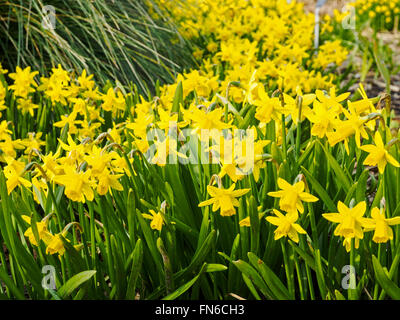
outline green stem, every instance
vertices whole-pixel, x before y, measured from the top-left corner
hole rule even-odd
[[[355,239],[353,237],[351,240],[350,263],[350,266],[355,269],[355,242],[354,244]],[[348,291],[348,299],[351,300],[356,300],[357,296],[356,291],[356,289],[349,288]],[[352,285],[352,280],[350,277],[350,282]],[[352,274],[349,275],[352,277]]]
[[[298,113],[298,121],[296,131],[296,158],[297,162],[295,163],[298,163],[298,160],[300,156],[301,135],[301,125],[302,107],[302,99],[299,95],[298,98],[297,104],[299,112]],[[298,164],[297,165],[298,167]]]
[[[315,300],[314,286],[310,269],[310,268],[307,263],[306,266],[306,273],[308,285],[309,290],[310,294],[310,298],[311,300]],[[304,250],[306,247],[305,241],[304,237],[300,237],[300,248]]]
[[[51,198],[54,205],[54,207],[57,219],[59,232],[61,233],[63,229],[62,225],[61,224],[61,217],[60,213],[53,190],[52,186],[50,182],[47,182],[48,189],[48,193],[49,193]]]
[[[320,251],[319,248],[318,235],[314,212],[312,205],[308,202],[308,207],[309,211],[311,228],[312,232],[313,245],[314,249],[314,255],[316,266],[316,273],[318,285],[321,295],[322,299],[325,299],[327,294],[326,285],[323,274],[321,259]]]
[[[288,284],[288,289],[290,294],[293,300],[295,298],[294,285],[294,278],[293,274],[290,269],[291,269],[289,263],[289,258],[288,253],[286,247],[286,243],[285,239],[281,239],[281,246],[283,255],[285,271]]]
[[[296,271],[298,282],[300,294],[301,301],[306,299],[304,290],[303,285],[302,275],[298,259],[297,254],[295,253],[293,248],[292,247],[292,252],[294,259]]]
[[[398,266],[400,262],[400,246],[398,246],[397,245],[396,250],[389,272],[388,278],[392,280],[398,270]],[[379,300],[383,300],[384,299],[386,294],[384,290],[382,290],[380,296],[379,295]],[[379,250],[378,253],[378,259],[380,259],[379,254]]]
[[[374,286],[373,299],[376,300],[378,299],[379,290],[379,286],[377,282],[376,282]],[[380,264],[381,262],[381,245],[382,244],[378,243],[378,251],[377,258],[379,262]]]
[[[96,260],[96,251],[95,232],[95,219],[94,214],[93,203],[92,202],[88,202],[89,213],[90,217],[90,244],[91,254],[92,268],[97,271]],[[97,283],[96,273],[93,278],[94,278],[94,284],[96,287]]]
[[[283,159],[286,160],[287,160],[287,153],[286,136],[285,118],[285,116],[286,115],[282,114],[282,120],[281,118],[282,128],[282,141],[283,155]]]

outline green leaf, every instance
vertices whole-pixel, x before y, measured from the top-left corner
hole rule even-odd
[[[299,166],[301,166],[305,160],[306,160],[311,153],[311,152],[314,148],[316,141],[315,139],[314,141],[309,144],[299,158],[297,163],[298,163]]]
[[[245,283],[249,289],[251,293],[252,293],[256,300],[262,300],[255,287],[251,280],[243,273],[242,272],[242,277]]]
[[[373,45],[373,53],[376,64],[381,75],[384,79],[385,80],[387,93],[390,94],[390,86],[391,80],[390,73],[388,69],[383,60],[382,58],[381,60],[382,55],[377,48],[381,47],[379,46],[377,41],[375,41]]]
[[[205,270],[205,272],[215,272],[224,271],[228,269],[225,265],[219,264],[207,264]]]
[[[334,171],[337,177],[341,183],[345,191],[348,192],[351,187],[353,183],[353,182],[349,176],[347,176],[337,161],[331,153],[325,148],[319,140],[318,142],[322,148],[327,158],[329,164]]]
[[[251,252],[249,252],[248,255],[251,264],[256,268],[271,291],[276,299],[283,300],[290,300],[290,296],[289,292],[282,282],[270,268],[259,258]]]
[[[258,212],[257,207],[257,203],[255,197],[251,195],[249,200],[249,204],[248,208],[250,220],[251,236],[251,251],[256,253],[258,252],[260,235],[260,221]]]
[[[142,232],[143,232],[144,238],[149,249],[152,257],[160,274],[164,273],[163,272],[163,269],[161,261],[161,258],[158,252],[156,245],[155,240],[149,226],[148,222],[143,219],[142,214],[137,208],[136,215],[139,221]]]
[[[63,299],[67,297],[76,289],[82,284],[90,279],[96,272],[96,270],[88,270],[79,273],[70,278],[58,291],[57,294]]]
[[[244,261],[239,259],[240,260],[232,261],[232,262],[243,274],[251,280],[254,284],[263,294],[263,295],[269,299],[272,299],[271,293],[266,284],[262,278],[256,270],[249,264]]]
[[[354,197],[355,196],[353,196],[357,189],[360,189],[358,188],[359,184],[359,181],[358,181],[356,182],[355,182],[347,193],[346,197],[344,201],[344,205],[345,203],[348,207],[350,202]],[[359,202],[358,200],[357,203]]]
[[[190,272],[206,259],[207,254],[208,254],[211,249],[215,239],[216,234],[216,230],[212,230],[198,250],[196,252],[193,257],[191,262],[185,271],[186,272]]]
[[[301,166],[302,171],[306,177],[308,182],[310,182],[312,186],[314,191],[317,193],[328,209],[328,210],[332,212],[336,212],[337,209],[336,206],[326,191],[321,185],[313,176],[308,170]]]
[[[205,270],[207,265],[208,264],[204,263],[199,273],[191,280],[177,289],[177,290],[163,298],[162,300],[173,300],[177,298],[187,291],[199,278]]]
[[[393,281],[389,279],[377,258],[373,254],[372,256],[372,260],[376,279],[386,293],[392,298],[396,300],[400,300],[400,289]]]
[[[336,300],[346,300],[346,298],[337,290],[335,290],[335,294]]]
[[[126,295],[126,299],[134,299],[136,294],[135,295],[136,282],[137,280],[142,267],[143,257],[143,247],[142,240],[138,239],[135,246],[133,253],[132,266],[130,276],[128,282],[127,290]]]
[[[2,268],[0,268],[0,278],[5,284],[8,289],[14,294],[17,299],[24,300],[26,299],[24,295],[13,282]]]
[[[177,85],[174,97],[173,104],[171,112],[174,113],[179,113],[180,116],[180,106],[183,102],[183,88],[182,83],[180,80],[179,83]],[[181,120],[180,118],[179,120]]]
[[[302,249],[300,248],[291,241],[289,241],[289,243],[293,248],[306,263],[309,267],[315,271],[316,269],[314,258]]]
[[[367,180],[369,176],[369,170],[365,170],[360,176],[357,182],[356,197],[356,202],[358,203],[365,200],[366,199],[367,181]]]

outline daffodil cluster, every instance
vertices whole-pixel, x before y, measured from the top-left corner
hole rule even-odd
[[[32,221],[31,217],[22,214],[22,219],[29,225],[24,234],[29,240],[31,244],[38,247],[41,240],[46,246],[46,254],[51,254],[49,255],[57,254],[60,256],[64,255],[65,251],[65,246],[64,242],[69,241],[66,237],[69,230],[71,226],[75,225],[80,228],[79,224],[75,222],[69,223],[61,232],[54,234],[51,233],[48,227],[50,219],[51,214],[43,218],[41,222],[36,222],[35,227],[37,232],[36,236],[32,226]],[[74,245],[74,249],[78,250],[82,248],[82,244]]]
[[[300,225],[295,223],[299,217],[298,213],[304,213],[304,207],[302,202],[314,202],[318,201],[318,198],[304,191],[305,187],[305,183],[302,181],[297,182],[293,185],[289,184],[286,180],[278,177],[278,185],[281,191],[269,192],[268,195],[272,197],[280,197],[279,204],[280,209],[287,212],[285,216],[279,211],[275,209],[273,211],[276,217],[269,216],[265,219],[272,224],[278,227],[275,231],[275,235],[274,239],[277,240],[284,236],[289,236],[290,239],[297,243],[299,239],[298,233],[302,234],[306,234],[306,232]]]
[[[375,26],[378,30],[382,29],[386,29],[391,30],[394,28],[399,27],[400,9],[400,1],[392,0],[384,0],[380,1],[376,0],[357,0],[351,3],[351,4],[355,9],[358,17],[363,19],[363,20],[367,19],[371,21],[373,26]]]
[[[192,40],[197,46],[193,53],[196,58],[201,62],[204,75],[209,74],[215,84],[214,76],[221,80],[220,86],[225,90],[231,81],[240,81],[242,87],[234,87],[230,89],[230,97],[238,103],[246,100],[246,91],[250,90],[250,82],[254,71],[258,70],[254,81],[264,83],[270,88],[279,87],[286,92],[295,92],[297,86],[301,83],[303,91],[307,93],[313,90],[329,88],[335,76],[326,72],[331,66],[339,66],[346,60],[348,52],[338,39],[334,39],[331,32],[333,27],[330,19],[324,19],[321,23],[321,38],[325,39],[315,54],[313,33],[315,17],[313,13],[305,13],[302,2],[281,0],[270,0],[266,1],[222,0],[215,1],[203,0],[191,0],[180,4],[175,1],[160,1],[163,8],[167,8],[172,16],[174,21],[178,21],[179,30],[184,37]],[[220,70],[224,70],[222,77]],[[205,38],[207,43],[203,44]]]
[[[124,191],[123,181],[136,174],[132,156],[137,153],[146,164],[164,167],[173,159],[189,163],[211,159],[218,181],[224,178],[224,183],[203,187],[212,198],[200,201],[200,207],[212,204],[212,211],[220,210],[221,216],[234,216],[239,203],[238,198],[249,192],[250,188],[235,188],[250,175],[256,185],[266,176],[266,161],[282,161],[274,150],[281,148],[283,154],[288,152],[286,130],[292,131],[303,123],[309,124],[311,137],[333,147],[340,145],[349,153],[349,143],[369,153],[363,164],[377,167],[382,175],[388,163],[398,168],[399,163],[390,152],[392,136],[387,127],[374,134],[377,119],[384,119],[389,116],[387,110],[376,108],[360,83],[360,100],[349,101],[350,93],[341,91],[332,84],[333,75],[328,73],[329,65],[340,66],[349,54],[337,39],[323,41],[315,54],[313,44],[314,16],[304,12],[301,4],[284,0],[252,1],[229,0],[211,1],[191,1],[186,8],[172,7],[172,13],[178,22],[183,33],[203,50],[194,54],[201,60],[199,70],[189,70],[178,74],[174,83],[158,86],[156,96],[145,96],[108,83],[101,89],[86,69],[77,75],[64,69],[61,65],[53,68],[46,78],[29,67],[10,73],[0,67],[2,75],[8,77],[8,81],[0,81],[0,108],[3,112],[0,128],[0,154],[9,195],[18,187],[30,189],[37,203],[55,186],[62,186],[65,196],[73,202],[85,203],[97,197]],[[280,198],[279,207],[287,216],[275,210],[277,218],[267,217],[268,221],[278,226],[274,239],[287,236],[297,243],[300,227],[294,224],[304,211],[303,202],[314,202],[319,199],[305,191],[303,180],[292,184],[278,177],[277,184],[281,191],[271,191],[267,195]],[[34,126],[38,132],[15,131],[16,114],[27,122],[39,119]],[[152,228],[162,231],[163,219],[154,210],[144,216],[152,221]],[[329,18],[322,26],[322,34],[329,38]],[[50,151],[47,141],[52,141],[55,147]],[[201,43],[202,36],[207,39],[207,46]],[[5,105],[6,97],[13,103]],[[200,148],[201,154],[192,154]]]
[[[338,213],[329,213],[323,214],[324,218],[334,223],[338,224],[334,231],[334,236],[339,236],[344,238],[343,244],[346,248],[347,253],[352,249],[352,241],[354,241],[354,248],[359,248],[360,240],[364,238],[364,232],[371,231],[375,231],[372,240],[377,243],[384,243],[390,240],[393,240],[393,232],[390,226],[400,224],[400,217],[388,218],[385,217],[385,210],[374,207],[371,211],[371,218],[364,217],[367,208],[365,201],[359,203],[353,207],[348,207],[340,201],[338,203]]]

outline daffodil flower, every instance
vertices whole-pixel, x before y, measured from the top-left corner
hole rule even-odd
[[[6,160],[8,164],[4,169],[4,173],[7,180],[6,182],[8,194],[10,194],[16,187],[21,185],[27,187],[25,188],[30,188],[32,184],[31,183],[31,182],[26,179],[22,177],[25,172],[25,163],[22,162],[8,157],[7,156]]]
[[[383,173],[388,162],[389,163],[396,167],[400,167],[399,162],[392,156],[389,153],[386,149],[381,137],[379,131],[376,131],[374,139],[375,145],[366,145],[359,147],[364,151],[368,152],[369,154],[362,164],[367,165],[373,166],[377,165],[378,167],[379,173]]]
[[[28,94],[35,91],[31,86],[32,86],[36,87],[37,85],[34,79],[35,75],[37,75],[38,71],[31,72],[31,67],[29,66],[24,69],[22,69],[18,66],[16,67],[16,71],[15,73],[11,73],[7,76],[14,80],[14,84],[9,86],[9,90],[14,90],[14,94],[21,97],[25,99],[27,98]]]
[[[371,225],[369,219],[364,217],[363,216],[366,210],[366,202],[362,201],[352,208],[347,207],[345,204],[340,201],[338,203],[338,213],[326,213],[321,216],[330,221],[339,224],[334,231],[334,236],[342,236],[346,238],[354,238],[363,239],[363,227],[367,227]]]
[[[322,138],[329,132],[333,131],[334,127],[335,120],[338,114],[338,112],[335,108],[331,107],[330,108],[325,104],[318,102],[316,99],[314,102],[312,111],[308,112],[306,116],[310,121],[313,125],[311,129],[311,134],[320,138]]]
[[[61,256],[65,253],[65,249],[64,244],[61,237],[65,237],[67,233],[68,232],[64,231],[62,232],[57,234],[53,236],[52,237],[50,241],[48,243],[46,249],[46,254],[48,254],[52,255],[57,253]],[[66,241],[69,241],[67,238]]]
[[[375,207],[372,209],[371,214],[372,219],[369,219],[371,225],[367,226],[364,231],[370,231],[375,230],[372,240],[377,243],[385,243],[389,240],[393,240],[393,232],[390,226],[392,226],[400,224],[400,216],[395,217],[391,218],[385,218],[385,214],[384,211],[379,209]]]
[[[57,183],[65,186],[65,194],[70,200],[85,203],[85,197],[88,201],[92,201],[94,197],[94,193],[92,187],[95,183],[91,178],[91,174],[90,170],[83,172],[78,172],[71,166],[67,166],[64,168],[65,174],[63,175],[55,176],[53,180]]]
[[[103,102],[102,107],[105,111],[113,111],[120,110],[124,111],[125,109],[125,99],[120,91],[118,91],[116,96],[114,89],[113,88],[109,88],[107,92],[102,98]]]
[[[355,141],[357,146],[360,147],[361,137],[367,140],[368,136],[365,127],[369,121],[362,118],[357,112],[353,104],[348,100],[348,110],[344,109],[342,110],[347,119],[343,121],[338,119],[335,122],[335,132],[329,132],[326,134],[329,143],[332,147],[340,142],[344,142],[345,148],[348,155],[349,153],[348,140],[351,136],[355,135]]]
[[[351,250],[351,242],[353,238],[354,240],[354,248],[357,249],[359,248],[360,239],[357,238],[347,237],[345,238],[344,239],[343,244],[344,248],[345,246],[346,252],[350,252]]]
[[[116,190],[121,191],[124,189],[118,180],[122,175],[123,174],[115,175],[111,174],[108,169],[106,169],[99,175],[98,176],[98,181],[97,192],[101,195],[105,195],[111,188]]]
[[[83,231],[82,230],[78,222],[71,222],[70,223],[66,225],[63,231],[54,235],[54,237],[52,234],[50,241],[47,241],[46,254],[48,254],[52,255],[58,253],[59,257],[63,255],[66,251],[63,240],[70,242],[70,240],[66,238],[68,231],[71,226],[77,226],[81,233]],[[82,248],[82,244],[78,244],[73,246],[76,250],[80,250]]]
[[[42,221],[36,223],[36,228],[37,228],[39,240],[43,240],[45,243],[49,243],[52,239],[53,236],[49,231],[47,227],[48,225],[48,220],[46,216]],[[31,244],[38,246],[38,242],[37,242],[32,229],[30,226],[26,231],[25,230],[24,236],[28,237]],[[30,225],[31,225],[31,220],[30,216],[22,215],[22,219]]]
[[[235,190],[235,184],[232,184],[228,189],[213,187],[215,186],[207,186],[207,190],[212,198],[208,200],[202,202],[197,206],[201,207],[213,204],[212,211],[216,212],[219,208],[221,216],[230,216],[235,215],[236,211],[234,207],[239,207],[239,202],[236,198],[241,196],[247,193],[251,189],[243,189]]]
[[[280,209],[287,212],[293,212],[298,210],[300,213],[304,213],[304,207],[301,201],[308,202],[314,202],[318,201],[318,198],[304,191],[305,185],[303,181],[300,181],[292,185],[282,178],[278,178],[278,187],[283,190],[273,192],[269,192],[268,195],[272,197],[276,197],[280,198],[279,205]]]
[[[272,120],[279,122],[281,121],[281,117],[284,111],[284,110],[278,97],[274,97],[270,98],[266,92],[264,86],[258,86],[258,93],[259,99],[254,102],[254,104],[257,108],[256,109],[255,118],[262,122],[267,124]]]
[[[242,227],[249,227],[251,226],[250,222],[250,218],[249,216],[239,221],[239,225]]]
[[[24,114],[28,112],[33,118],[34,115],[34,109],[38,109],[38,105],[33,103],[31,98],[27,99],[23,99],[23,98],[18,100],[17,109],[22,111],[22,114]]]
[[[150,224],[150,227],[159,231],[163,230],[162,229],[162,227],[165,223],[161,213],[159,212],[157,213],[153,210],[149,210],[150,214],[142,214],[142,215],[144,218],[152,220]]]
[[[300,225],[295,223],[298,219],[298,215],[297,211],[293,211],[288,213],[284,215],[278,210],[274,209],[273,211],[276,217],[270,216],[265,218],[267,221],[274,225],[279,227],[274,231],[275,237],[274,235],[274,240],[277,240],[285,236],[287,236],[293,241],[297,243],[299,242],[299,238],[298,233],[302,234],[306,234],[306,232]]]

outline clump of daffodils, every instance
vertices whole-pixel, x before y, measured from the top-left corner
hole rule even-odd
[[[354,247],[359,249],[359,243],[364,237],[364,232],[375,231],[372,240],[377,243],[384,243],[393,239],[393,232],[390,226],[396,225],[400,224],[400,217],[388,218],[385,217],[385,210],[374,207],[371,211],[371,218],[364,217],[366,210],[366,202],[362,201],[353,207],[348,207],[340,201],[338,203],[338,213],[329,213],[323,214],[324,218],[334,223],[338,224],[334,231],[334,236],[339,236],[345,238],[343,243],[348,253],[351,249],[351,242],[354,241]]]
[[[296,223],[299,217],[299,213],[304,213],[304,207],[302,202],[314,202],[318,201],[318,198],[304,191],[305,187],[305,183],[302,180],[292,185],[282,178],[278,178],[278,185],[281,190],[267,193],[270,196],[280,198],[279,203],[280,209],[288,213],[284,215],[279,211],[273,208],[273,211],[276,217],[270,216],[266,217],[266,220],[277,227],[274,232],[275,236],[274,239],[277,240],[283,237],[288,237],[295,242],[299,242],[299,238],[298,233],[302,234],[306,234],[306,232],[300,225]]]

